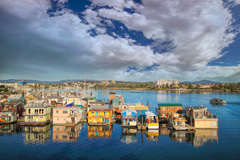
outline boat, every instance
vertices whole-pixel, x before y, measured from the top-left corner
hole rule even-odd
[[[212,98],[210,101],[211,104],[226,104],[226,101],[219,98]]]
[[[148,129],[148,130],[151,129],[159,129],[159,125],[158,120],[157,114],[156,116],[153,112],[150,111],[146,111],[148,112],[145,112],[146,118],[145,116],[146,120],[145,118],[146,126]]]

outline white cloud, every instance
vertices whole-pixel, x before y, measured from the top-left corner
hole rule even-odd
[[[57,77],[66,77],[67,74],[73,78],[79,78],[85,71],[90,78],[103,79],[132,80],[142,81],[149,80],[154,80],[161,77],[166,78],[179,78],[180,80],[197,79],[207,79],[218,78],[219,76],[226,77],[238,73],[239,66],[222,67],[216,66],[206,66],[209,62],[220,57],[221,50],[233,42],[235,34],[226,32],[231,26],[232,17],[231,12],[220,3],[215,1],[188,1],[184,2],[176,1],[166,1],[142,0],[143,5],[133,3],[132,1],[123,1],[93,0],[94,5],[85,10],[84,16],[88,24],[83,23],[81,19],[71,10],[64,8],[60,11],[58,11],[51,17],[47,14],[47,10],[51,9],[51,3],[48,1],[22,0],[21,2],[15,1],[1,0],[0,6],[6,14],[0,16],[2,30],[0,36],[5,38],[8,45],[4,46],[0,44],[0,53],[7,52],[1,59],[1,67],[7,69],[1,72],[2,77],[11,78],[10,75],[15,75],[17,71],[26,74],[33,74],[37,77],[50,77],[50,75]],[[144,46],[133,44],[138,40],[133,39],[127,35],[126,38],[121,38],[114,32],[115,38],[106,34],[106,26],[114,26],[111,19],[120,21],[127,27],[132,30],[141,31],[146,37],[155,41],[154,45],[160,45],[167,40],[173,41],[171,45],[165,47],[177,46],[172,50],[161,54],[154,54],[151,46]],[[113,8],[105,9],[93,10],[93,6],[102,6],[106,4]],[[136,71],[125,72],[129,66],[133,66],[143,71],[141,73]],[[144,71],[144,68],[154,64],[160,65],[153,68],[152,71]],[[135,14],[130,14],[122,9],[129,8],[136,10]],[[95,29],[98,34],[94,38],[90,34],[90,29]],[[67,1],[59,1],[62,8]],[[11,68],[3,61],[12,62]],[[13,50],[7,47],[13,45],[15,46]],[[19,56],[15,59],[10,57],[15,57],[17,53]],[[36,75],[36,70],[39,75]]]

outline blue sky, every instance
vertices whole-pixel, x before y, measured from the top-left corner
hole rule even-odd
[[[158,79],[177,79],[181,81],[210,80],[222,82],[240,82],[240,0],[205,0],[201,1],[195,0],[173,0],[169,1],[149,0],[80,0],[24,0],[18,1],[0,0],[0,35],[1,39],[0,48],[0,79],[22,78],[44,80],[59,80],[68,78],[81,80],[86,72],[87,78],[100,80],[107,79],[141,81],[154,81]]]

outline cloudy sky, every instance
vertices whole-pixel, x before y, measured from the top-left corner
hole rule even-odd
[[[224,82],[240,82],[240,0],[160,0],[56,0],[0,0],[0,79],[23,78],[28,79],[47,80],[76,79],[83,79],[85,72],[87,79],[95,79],[99,80],[106,79],[141,81],[154,81],[158,79],[177,79],[181,81],[210,80]]]

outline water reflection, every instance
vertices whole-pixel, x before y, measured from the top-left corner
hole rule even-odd
[[[89,125],[88,126],[88,138],[111,138],[112,133],[113,125],[96,126]]]
[[[146,138],[150,141],[158,141],[159,131],[160,130],[148,130],[145,135],[146,135]]]
[[[122,127],[121,140],[121,142],[128,144],[132,143],[137,142],[137,129],[135,128],[126,128]]]
[[[70,142],[77,141],[77,140],[80,136],[80,132],[83,127],[83,124],[80,123],[78,124],[77,125],[73,127],[59,126],[53,126],[52,140],[55,142],[63,142],[68,141]]]
[[[50,139],[50,129],[51,125],[49,124],[48,124],[44,126],[24,126],[24,133],[25,139],[25,143],[43,143]]]
[[[0,127],[0,135],[2,136],[6,133],[9,135],[11,135],[15,133],[20,133],[22,128],[19,124],[15,123],[11,124],[1,124]]]
[[[170,139],[175,141],[176,142],[182,142],[186,141],[190,144],[191,144],[195,147],[199,147],[204,145],[205,144],[210,144],[214,141],[218,141],[218,130],[214,129],[198,129],[194,131],[170,131],[170,133],[169,135]]]

